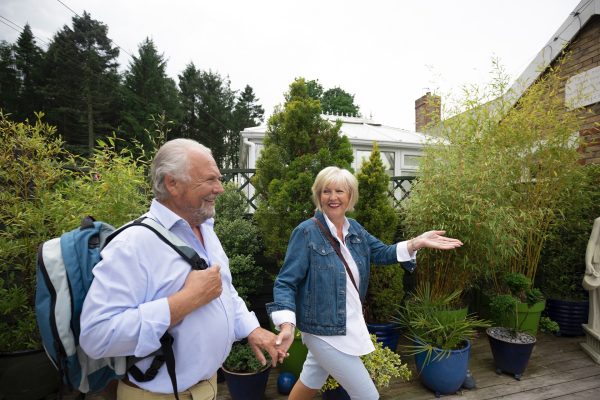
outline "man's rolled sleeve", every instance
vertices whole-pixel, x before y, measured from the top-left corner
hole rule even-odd
[[[134,355],[137,357],[143,357],[151,353],[160,347],[160,339],[170,326],[170,310],[167,298],[162,298],[146,303],[140,304],[139,309],[141,320],[140,335],[140,339],[137,344]]]

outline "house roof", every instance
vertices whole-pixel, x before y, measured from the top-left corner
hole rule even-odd
[[[537,54],[531,62],[507,92],[508,98],[513,105],[522,95],[544,72],[551,63],[561,54],[564,49],[594,15],[600,14],[600,0],[581,0],[579,3],[545,45]]]
[[[351,143],[355,145],[359,145],[363,144],[370,147],[374,141],[378,142],[379,146],[396,146],[419,148],[423,146],[430,136],[423,134],[424,133],[409,131],[404,129],[392,127],[380,124],[371,119],[366,118],[332,115],[327,115],[323,114],[321,117],[333,123],[338,119],[342,121],[342,125],[340,131],[341,135],[347,136]],[[257,127],[246,128],[241,134],[248,138],[256,138],[261,137],[265,134],[267,127],[265,124]]]

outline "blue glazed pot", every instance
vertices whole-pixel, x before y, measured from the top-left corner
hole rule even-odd
[[[257,373],[235,373],[222,368],[224,373],[227,386],[232,399],[235,400],[259,400],[263,399],[271,368],[269,363],[267,368]]]
[[[515,379],[520,380],[526,368],[536,341],[535,337],[525,332],[519,332],[518,335],[520,342],[515,342],[511,340],[510,330],[503,327],[491,327],[486,330],[497,373],[507,373],[513,375]]]
[[[559,324],[559,329],[558,336],[583,336],[584,334],[582,324],[586,324],[588,321],[589,305],[589,300],[581,301],[571,301],[556,299],[547,299],[546,312],[549,318],[550,318]]]
[[[350,396],[348,394],[343,387],[339,386],[336,389],[324,391],[322,394],[322,400],[351,400]]]
[[[438,360],[433,360],[443,351],[440,349],[434,349],[429,362],[425,364],[426,352],[419,353],[415,355],[415,361],[421,382],[429,389],[434,392],[436,396],[455,393],[459,390],[466,378],[471,347],[471,343],[467,340],[465,348],[450,351],[448,356],[445,355]]]
[[[392,351],[395,352],[397,348],[400,335],[400,329],[397,323],[389,323],[375,324],[367,323],[367,327],[370,334],[375,334],[378,342],[382,343],[383,346],[388,348]]]

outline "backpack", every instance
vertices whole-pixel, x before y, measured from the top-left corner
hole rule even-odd
[[[159,368],[166,362],[176,398],[178,393],[175,372],[175,362],[172,350],[173,337],[167,331],[161,339],[161,348],[147,357],[155,356],[150,368],[143,374],[134,364],[143,358],[126,356],[97,359],[90,358],[79,346],[80,316],[84,300],[94,277],[92,271],[95,265],[101,260],[100,251],[119,233],[132,226],[143,226],[155,232],[161,240],[168,244],[184,258],[191,265],[192,269],[205,269],[208,265],[196,252],[175,235],[151,218],[143,216],[117,229],[107,223],[96,221],[91,217],[85,217],[82,221],[81,226],[39,245],[36,263],[36,283],[35,306],[37,323],[44,348],[51,361],[58,370],[62,384],[66,384],[70,390],[76,389],[82,393],[102,391],[112,380],[124,378],[129,371],[137,381],[149,381],[155,377]]]

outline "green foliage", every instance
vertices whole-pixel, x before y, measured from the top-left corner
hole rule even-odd
[[[545,300],[543,293],[537,288],[532,287],[532,281],[523,274],[519,272],[506,274],[503,278],[503,285],[498,288],[498,293],[490,297],[490,310],[492,317],[496,324],[501,325],[505,325],[512,330],[513,334],[520,330],[532,306]],[[525,317],[519,322],[519,315],[520,313],[519,306],[524,303],[526,307]]]
[[[477,88],[465,88],[465,97],[448,113],[456,115],[444,121],[434,131],[439,136],[425,146],[418,180],[413,186],[409,200],[405,202],[405,231],[412,236],[433,228],[446,230],[448,236],[459,238],[464,244],[461,248],[451,251],[420,250],[420,265],[417,271],[419,281],[430,281],[438,292],[450,293],[456,288],[468,289],[470,285],[483,281],[494,282],[498,273],[504,271],[522,272],[531,279],[535,277],[541,248],[556,217],[570,206],[566,194],[582,188],[581,169],[577,162],[579,157],[572,133],[578,131],[577,110],[566,110],[559,89],[563,83],[558,68],[550,71],[541,79],[529,88],[515,105],[512,99],[513,93],[506,93],[508,79],[501,68],[496,66],[495,76],[490,85],[481,90]]]
[[[449,318],[442,315],[444,311],[451,310],[452,303],[461,295],[461,289],[456,290],[449,295],[439,294],[434,294],[431,287],[427,282],[416,288],[409,298],[402,306],[396,321],[407,330],[407,337],[415,344],[407,346],[411,355],[427,352],[425,359],[426,363],[444,358],[450,355],[450,351],[463,348],[466,340],[471,340],[477,335],[477,329],[490,326],[490,322],[478,318],[474,315],[468,315],[464,318]],[[433,352],[438,349],[442,351],[432,358]]]
[[[375,266],[371,268],[370,280],[365,302],[365,318],[368,323],[389,323],[400,307],[401,302],[405,295],[403,279],[405,271],[400,264],[386,266]]]
[[[491,312],[495,315],[502,315],[511,313],[515,310],[519,302],[519,300],[510,294],[493,295],[490,301],[490,308]]]
[[[0,222],[0,330],[0,351],[6,351],[40,347],[35,320],[34,305],[35,283],[35,261],[38,247],[41,243],[78,226],[83,216],[90,215],[118,226],[140,215],[145,211],[149,198],[149,188],[145,178],[145,165],[140,163],[126,150],[117,150],[113,139],[103,142],[90,159],[77,158],[62,149],[63,142],[56,134],[55,129],[38,119],[34,126],[27,123],[15,123],[0,114],[0,158],[2,167],[0,171]]]
[[[524,275],[520,273],[513,273],[511,274],[507,274],[504,278],[505,283],[508,287],[511,293],[516,296],[522,296],[521,294],[531,287],[531,281]]]
[[[247,208],[246,199],[243,193],[238,190],[236,185],[232,182],[224,183],[224,188],[225,190],[217,199],[215,207],[217,220],[232,220],[236,219],[245,214]]]
[[[261,365],[250,346],[247,342],[243,341],[244,342],[234,342],[231,351],[222,366],[227,370],[233,372],[245,373],[258,372],[266,368],[266,366]],[[267,352],[263,352],[267,361],[267,365],[270,365],[270,356]]]
[[[243,91],[237,94],[235,106],[233,112],[233,119],[232,128],[228,133],[227,141],[228,145],[226,151],[226,159],[225,166],[231,168],[235,168],[239,166],[239,145],[241,133],[245,128],[257,126],[263,121],[264,113],[264,108],[260,105],[251,86],[247,85]]]
[[[389,176],[385,173],[385,168],[381,159],[378,144],[374,143],[370,158],[362,164],[356,178],[359,183],[359,199],[356,205],[353,215],[370,233],[386,243],[392,243],[399,220],[398,215],[395,211],[387,192],[389,184]],[[370,279],[365,302],[365,319],[371,323],[388,323],[397,311],[404,296],[404,288],[403,284],[404,270],[399,264],[384,267],[372,265],[370,269]]]
[[[225,187],[225,191],[217,198],[216,207],[215,231],[229,259],[229,266],[232,276],[233,284],[241,298],[248,302],[249,296],[257,293],[262,288],[265,271],[261,266],[257,266],[254,258],[257,253],[262,250],[258,228],[251,220],[245,218],[246,199],[233,183],[227,183]]]
[[[40,348],[40,344],[33,307],[35,290],[35,261],[37,246],[43,241],[53,236],[54,232],[46,220],[46,211],[42,206],[42,202],[51,196],[55,186],[68,177],[68,171],[64,168],[66,156],[61,147],[63,143],[56,134],[56,130],[38,119],[34,125],[13,122],[0,112],[0,305],[0,351]]]
[[[376,350],[366,355],[360,357],[375,385],[378,389],[388,387],[393,378],[400,378],[404,381],[408,381],[411,376],[411,372],[406,363],[402,363],[400,355],[394,352],[377,341],[375,335],[370,335]],[[337,388],[339,384],[335,379],[330,376],[320,391],[324,391]]]
[[[258,208],[254,215],[265,243],[266,255],[279,265],[285,254],[290,233],[297,224],[313,215],[314,206],[311,200],[311,187],[318,172],[326,166],[335,165],[344,168],[349,168],[352,160],[352,150],[348,139],[339,135],[340,124],[333,125],[321,118],[321,108],[318,100],[310,99],[305,80],[301,78],[291,83],[284,107],[273,114],[269,120],[265,140],[265,146],[257,163],[257,170],[252,182],[260,194]]]
[[[181,118],[182,112],[178,96],[178,91],[175,81],[166,75],[166,61],[163,55],[159,54],[154,43],[151,39],[147,38],[138,46],[138,56],[133,56],[128,69],[124,74],[124,91],[125,107],[122,113],[123,122],[121,128],[124,137],[130,140],[134,139],[141,143],[144,149],[158,148],[152,141],[152,137],[146,134],[155,126],[155,116],[159,115],[176,125]]]
[[[546,298],[574,301],[587,300],[587,292],[583,288],[581,283],[585,272],[585,255],[588,241],[594,219],[600,215],[600,192],[597,188],[600,182],[600,165],[589,164],[581,167],[584,172],[582,176],[582,187],[578,190],[572,189],[565,195],[570,201],[570,205],[559,215],[543,247],[540,262],[540,272],[536,278],[536,285],[541,288]]]
[[[45,70],[46,79],[45,92],[49,94],[44,103],[49,123],[56,125],[72,149],[80,153],[91,154],[96,143],[96,139],[100,138],[116,129],[118,122],[118,114],[121,109],[120,82],[116,61],[120,51],[108,37],[108,27],[100,22],[91,18],[90,14],[84,11],[83,16],[73,16],[72,27],[64,26],[54,37],[47,50]]]
[[[235,96],[228,79],[215,72],[198,70],[191,62],[179,77],[182,105],[184,112],[181,129],[181,135],[195,140],[205,145],[211,149],[213,156],[219,167],[225,166],[226,152],[226,140],[232,127],[232,113],[234,108]],[[238,147],[239,143],[229,144]]]
[[[324,92],[321,98],[321,106],[324,112],[328,114],[355,116],[360,116],[360,111],[358,106],[354,104],[354,96],[339,87],[335,87]]]
[[[354,217],[373,235],[377,237],[384,242],[389,243],[394,239],[395,232],[399,222],[398,215],[394,209],[391,198],[388,194],[389,183],[390,181],[380,156],[379,146],[375,141],[369,159],[363,162],[357,174],[357,178],[359,185],[359,199],[355,207]]]
[[[560,331],[560,327],[559,324],[548,317],[542,317],[540,318],[539,327],[540,331],[544,332],[545,333],[552,333],[556,334]]]

